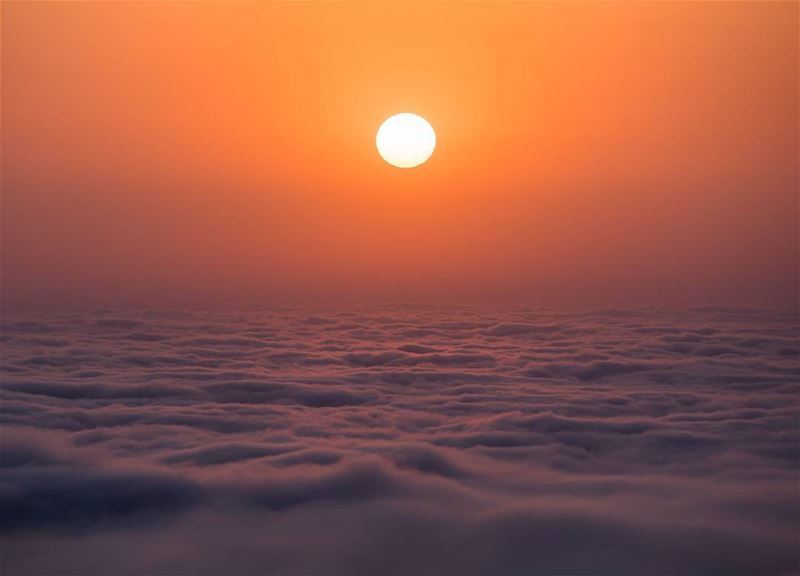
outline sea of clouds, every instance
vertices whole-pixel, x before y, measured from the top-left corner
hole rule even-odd
[[[630,574],[792,574],[800,571],[798,312],[718,308],[572,311],[409,306],[341,309],[108,310],[3,318],[2,343],[0,518],[1,574]]]

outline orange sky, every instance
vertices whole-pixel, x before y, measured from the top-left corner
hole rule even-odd
[[[420,2],[2,2],[2,297],[7,308],[37,305],[268,301],[288,297],[357,300],[402,299],[518,301],[582,304],[725,304],[782,305],[796,303],[798,270],[798,4],[794,2],[513,2],[426,3]],[[404,171],[382,162],[374,147],[375,130],[386,117],[402,110],[424,115],[437,131],[438,146],[430,162]]]

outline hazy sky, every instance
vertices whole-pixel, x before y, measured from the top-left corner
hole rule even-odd
[[[586,304],[707,304],[784,305],[796,303],[798,274],[798,4],[794,2],[335,3],[223,2],[11,2],[2,2],[2,295],[6,309],[45,305],[208,302],[256,302],[289,297],[324,299],[475,299]],[[438,146],[430,162],[410,171],[390,167],[375,152],[375,130],[386,117],[402,110],[426,116],[437,132]]]

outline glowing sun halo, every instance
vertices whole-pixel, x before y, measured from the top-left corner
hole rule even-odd
[[[376,143],[378,151],[382,158],[391,165],[401,168],[413,168],[427,161],[432,154],[436,145],[436,135],[430,124],[423,118],[417,115],[409,113],[400,113],[390,117],[383,122],[379,128],[376,137]]]

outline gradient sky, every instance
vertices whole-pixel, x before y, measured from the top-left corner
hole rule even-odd
[[[798,4],[794,2],[577,2],[547,3],[13,2],[2,2],[2,293],[5,309],[74,304],[172,304],[186,302],[256,302],[277,299],[478,299],[585,304],[683,304],[786,305],[796,303],[798,281]],[[424,115],[437,130],[438,146],[431,161],[415,170],[398,170],[381,161],[374,147],[375,130],[386,117],[404,110]]]

